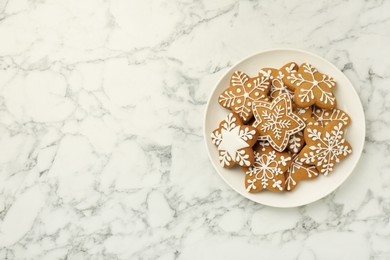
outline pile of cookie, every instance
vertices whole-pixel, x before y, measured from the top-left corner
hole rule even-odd
[[[232,111],[227,116],[211,134],[212,141],[218,148],[220,165],[225,168],[231,168],[235,165],[240,166],[245,173],[245,187],[248,192],[258,192],[266,189],[277,192],[294,190],[300,181],[314,179],[321,174],[325,176],[332,172],[336,164],[353,152],[350,145],[344,138],[344,133],[346,128],[351,122],[349,115],[337,107],[336,98],[333,93],[337,83],[329,76],[321,73],[312,65],[305,63],[299,66],[294,62],[290,62],[279,69],[271,68],[262,68],[256,77],[251,77],[241,71],[236,71],[231,75],[230,86],[221,93],[218,99],[220,105]]]

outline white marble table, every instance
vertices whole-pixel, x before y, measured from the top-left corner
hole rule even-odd
[[[129,1],[123,0],[53,1],[0,0],[0,259],[301,259],[390,259],[390,1],[202,1]],[[367,133],[365,149],[357,169],[342,187],[327,197],[311,205],[290,209],[276,209],[256,204],[238,195],[223,182],[213,169],[206,154],[202,133],[202,122],[206,101],[217,79],[236,61],[252,53],[275,47],[300,48],[319,54],[339,67],[353,83],[363,103],[366,115]]]

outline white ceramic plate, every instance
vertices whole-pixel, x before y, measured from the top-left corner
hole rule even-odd
[[[210,97],[206,108],[204,126],[204,132],[205,140],[209,156],[216,170],[225,182],[229,185],[237,192],[249,199],[265,205],[277,207],[294,207],[308,204],[326,196],[340,186],[347,178],[351,174],[359,159],[363,149],[365,137],[365,119],[363,109],[359,98],[354,88],[351,83],[343,73],[336,67],[324,59],[316,55],[305,51],[290,49],[275,49],[258,53],[250,56],[242,60],[233,66],[230,70],[225,73],[216,85]],[[316,179],[311,181],[302,181],[294,191],[290,192],[277,193],[266,191],[255,193],[248,193],[245,189],[244,185],[245,173],[237,166],[232,169],[225,169],[220,166],[218,158],[218,151],[211,141],[210,135],[212,131],[218,127],[219,122],[223,120],[229,111],[218,104],[218,96],[229,84],[230,76],[236,69],[244,72],[251,76],[257,76],[258,70],[264,67],[273,67],[278,68],[292,60],[300,64],[307,62],[311,64],[321,72],[332,76],[337,82],[335,93],[339,107],[350,115],[352,121],[351,125],[347,128],[346,137],[353,149],[352,154],[347,158],[339,163],[334,170],[329,176],[320,176]]]

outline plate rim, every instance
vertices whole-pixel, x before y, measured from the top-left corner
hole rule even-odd
[[[229,67],[227,71],[221,75],[211,91],[204,111],[203,122],[203,133],[204,141],[209,159],[212,164],[214,169],[218,174],[224,181],[228,186],[241,196],[254,202],[259,204],[276,208],[294,208],[310,204],[328,196],[333,192],[340,188],[345,182],[352,174],[361,158],[362,153],[365,145],[366,129],[366,120],[363,105],[357,92],[354,86],[347,76],[337,67],[333,63],[318,55],[314,53],[305,50],[294,48],[271,48],[265,50],[250,54],[235,63]],[[363,133],[364,139],[360,147],[354,148],[354,152],[358,152],[359,154],[355,163],[352,167],[349,174],[344,177],[338,186],[328,192],[321,197],[315,198],[306,202],[300,203],[295,204],[297,205],[274,205],[260,202],[256,201],[250,197],[244,195],[235,188],[218,170],[220,166],[215,164],[212,158],[208,145],[209,140],[207,139],[208,134],[206,131],[206,126],[207,112],[211,103],[212,99],[211,99],[217,87],[228,73],[230,73],[233,68],[255,56],[266,53],[271,52],[276,52],[278,51],[289,51],[296,52],[312,56],[320,60],[321,60],[335,69],[341,72],[341,73],[353,88],[353,95],[358,99],[360,104],[359,109],[363,117],[363,124],[364,122]]]

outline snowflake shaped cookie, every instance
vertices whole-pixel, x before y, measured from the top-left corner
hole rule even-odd
[[[229,113],[225,120],[220,123],[219,128],[213,131],[211,135],[212,142],[218,147],[220,164],[226,168],[231,168],[237,163],[238,165],[247,167],[253,164],[254,156],[252,146],[255,144],[258,137],[258,132],[253,126],[243,125],[242,121],[238,115],[234,113]]]
[[[299,161],[297,155],[295,155],[292,160],[292,162],[289,168],[285,174],[285,188],[287,191],[291,191],[295,189],[298,184],[301,180],[309,180],[317,178],[319,174],[318,173],[315,166],[311,165],[307,165]]]
[[[247,168],[243,168],[246,174],[245,183],[246,190],[249,192],[258,192],[267,189],[271,191],[280,192],[284,190],[285,178],[284,173],[289,167],[292,159],[291,155],[285,152],[280,153],[276,151],[269,147],[264,148],[259,146],[255,153],[255,161],[253,166]]]
[[[343,138],[345,126],[342,122],[333,121],[335,122],[329,122],[325,127],[321,127],[319,123],[309,124],[304,131],[304,137],[306,145],[301,151],[298,156],[300,162],[311,165],[315,165],[318,171],[322,174],[327,175],[333,171],[335,165],[352,153],[352,148],[348,142]]]
[[[314,104],[321,108],[334,108],[336,105],[336,99],[333,93],[333,91],[336,85],[335,81],[327,75],[321,73],[315,68],[311,64],[304,63],[300,67],[297,73],[292,73],[283,79],[284,83],[291,88],[294,89],[294,101],[298,107],[305,107],[310,106]]]
[[[244,122],[248,122],[253,115],[252,106],[254,101],[260,100],[266,98],[269,92],[270,88],[270,83],[268,78],[262,76],[251,78],[246,74],[239,71],[235,71],[232,75],[229,88],[225,89],[221,94],[218,99],[219,104],[226,108],[228,108],[239,115]]]
[[[314,106],[312,113],[312,117],[322,126],[326,125],[330,122],[335,121],[340,122],[347,126],[351,123],[351,120],[348,114],[342,110],[336,108],[328,110],[319,108]]]
[[[255,122],[253,124],[258,130],[260,134],[259,140],[267,140],[276,151],[282,152],[287,147],[290,136],[304,129],[305,123],[299,116],[292,112],[292,104],[288,94],[284,93],[275,98],[271,103],[263,101],[258,101],[254,103],[253,110],[255,118]]]
[[[292,62],[285,65],[281,68],[280,69],[270,68],[264,68],[259,71],[259,75],[267,78],[270,79],[271,84],[270,97],[275,98],[281,94],[286,93],[290,95],[291,99],[293,99],[294,93],[294,92],[287,88],[283,81],[283,78],[292,73],[296,73],[298,69],[298,65],[294,62]]]

